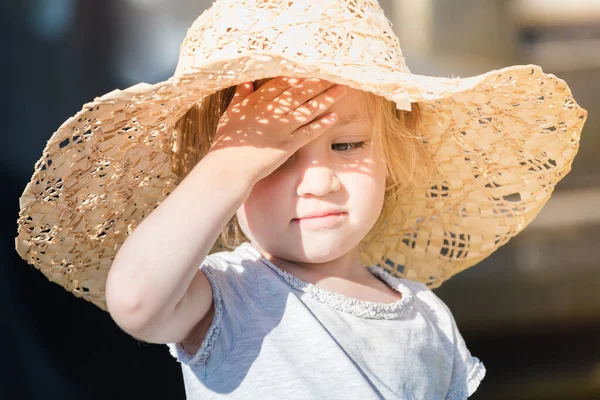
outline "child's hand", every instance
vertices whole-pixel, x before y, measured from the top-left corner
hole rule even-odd
[[[346,88],[320,79],[300,79],[285,77],[278,77],[271,80],[254,92],[252,81],[238,85],[232,101],[219,122],[214,142],[209,152],[225,152],[230,163],[239,163],[239,168],[254,177],[257,181],[267,176],[281,165],[300,148],[328,130],[337,122],[337,115],[325,114],[321,117],[314,119],[326,111],[346,93]]]

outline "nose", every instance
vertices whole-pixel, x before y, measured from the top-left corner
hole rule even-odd
[[[341,185],[340,181],[335,172],[329,167],[325,165],[314,165],[312,166],[307,166],[304,171],[297,189],[297,195],[300,197],[305,197],[311,195],[321,197],[327,195],[328,193],[338,191]]]

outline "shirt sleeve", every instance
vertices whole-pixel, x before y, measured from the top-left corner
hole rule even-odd
[[[486,374],[486,370],[484,365],[478,358],[471,355],[461,334],[458,329],[456,322],[450,310],[440,298],[440,302],[447,313],[451,324],[452,337],[454,338],[454,352],[453,367],[450,384],[446,400],[461,400],[470,397],[477,389]]]
[[[454,324],[456,340],[452,375],[449,390],[446,399],[451,400],[465,399],[469,397],[476,391],[486,372],[485,365],[476,357],[472,356],[465,343],[460,333],[456,328],[456,324]]]
[[[196,354],[188,354],[180,343],[167,343],[170,354],[183,364],[205,365],[206,373],[210,372],[224,361],[235,345],[252,315],[258,294],[258,282],[255,270],[239,259],[237,255],[230,253],[216,253],[207,257],[199,268],[206,276],[212,289],[214,306],[214,316],[210,326]]]
[[[452,370],[449,384],[445,400],[463,400],[468,398],[476,391],[486,372],[484,365],[477,357],[472,356],[458,328],[455,320],[448,306],[432,291],[425,285],[421,283],[412,282],[412,287],[415,292],[418,299],[424,303],[435,318],[438,327],[448,339],[448,352],[452,357]]]

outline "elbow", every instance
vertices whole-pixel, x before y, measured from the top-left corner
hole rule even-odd
[[[128,334],[138,339],[146,341],[151,341],[151,336],[152,328],[156,326],[156,318],[149,314],[144,306],[143,298],[127,288],[123,287],[113,275],[109,274],[106,284],[105,293],[106,303],[109,315],[118,326]]]

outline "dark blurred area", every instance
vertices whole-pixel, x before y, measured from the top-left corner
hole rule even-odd
[[[410,69],[417,74],[466,77],[515,64],[535,64],[567,81],[578,103],[590,112],[572,172],[557,186],[552,198],[535,221],[511,242],[478,265],[454,277],[435,291],[450,307],[472,354],[483,360],[488,372],[473,399],[600,399],[600,254],[597,250],[600,239],[600,98],[600,1],[518,0],[379,0],[397,31]],[[84,103],[112,90],[143,82],[154,83],[168,78],[174,72],[179,46],[193,20],[213,2],[208,0],[6,0],[0,3],[3,87],[2,106],[5,144],[0,162],[4,179],[2,257],[6,261],[0,281],[4,343],[0,384],[0,399],[181,399],[185,397],[179,364],[168,354],[167,346],[140,343],[120,330],[107,313],[63,290],[21,259],[14,248],[20,196],[48,139],[64,120],[75,114]]]

